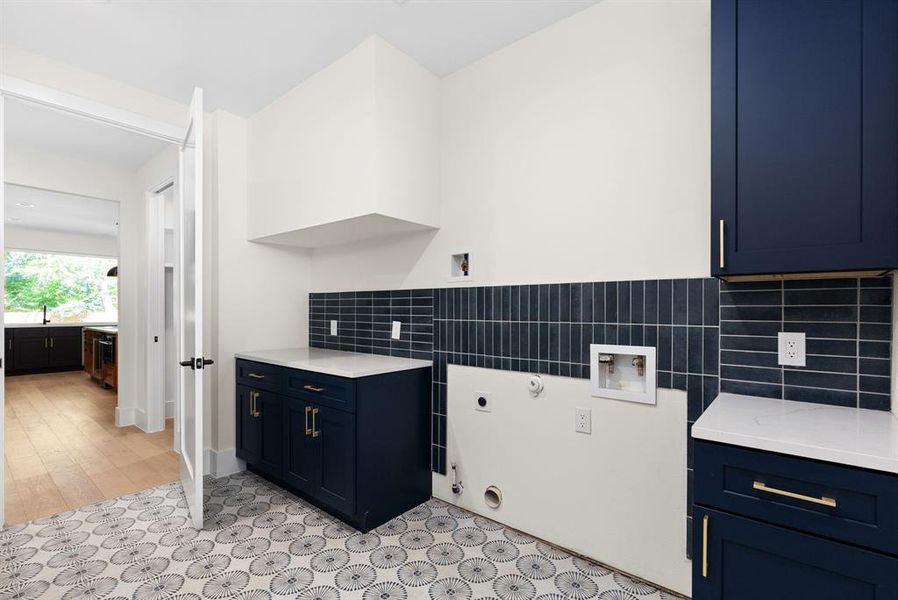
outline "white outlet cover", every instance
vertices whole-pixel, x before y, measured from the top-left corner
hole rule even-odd
[[[803,332],[778,332],[778,364],[786,366],[806,366],[806,334]]]
[[[401,321],[393,321],[392,323],[391,338],[395,340],[399,340],[401,331]]]
[[[577,407],[575,409],[575,431],[578,433],[591,434],[591,409],[587,408]]]
[[[336,320],[330,320],[330,336],[334,336],[338,335],[338,321]]]

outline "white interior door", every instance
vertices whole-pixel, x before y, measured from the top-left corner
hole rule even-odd
[[[206,365],[212,363],[204,358],[203,349],[202,239],[203,227],[203,113],[202,90],[196,87],[192,99],[188,127],[180,150],[179,171],[179,226],[180,330],[179,341],[181,376],[179,396],[180,454],[180,475],[193,524],[198,530],[203,525],[203,376]]]

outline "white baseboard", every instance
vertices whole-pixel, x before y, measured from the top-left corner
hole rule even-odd
[[[115,423],[117,427],[131,426],[136,424],[136,408],[126,408],[116,407],[115,412]]]
[[[233,448],[220,451],[215,451],[208,448],[204,450],[203,460],[204,466],[204,473],[208,474],[215,478],[219,478],[241,472],[245,470],[245,462],[236,457],[236,450]]]
[[[164,416],[166,419],[174,417],[175,407],[175,403],[173,400],[169,400],[164,403]]]

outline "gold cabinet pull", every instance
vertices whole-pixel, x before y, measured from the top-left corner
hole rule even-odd
[[[719,222],[719,268],[724,270],[725,266],[725,220],[721,219]]]
[[[51,350],[53,347],[54,349],[54,338],[50,338],[49,342]]]
[[[702,532],[702,578],[708,578],[708,542],[709,520],[709,515],[703,515]]]
[[[312,406],[305,406],[305,435],[310,436],[313,430],[309,425],[309,416],[312,411]]]
[[[837,507],[837,500],[828,496],[818,497],[809,496],[767,486],[765,483],[758,481],[753,481],[753,489],[764,492],[776,495],[804,501],[833,508]]]
[[[303,385],[303,389],[314,392],[321,392],[325,390],[325,388],[323,387],[319,387],[311,384]]]
[[[252,417],[258,417],[262,414],[258,411],[257,404],[258,398],[260,393],[256,391],[251,391],[251,404],[250,413]]]
[[[320,436],[320,431],[317,430],[316,419],[319,410],[317,407],[312,409],[312,438],[316,438]]]
[[[265,375],[261,374],[253,373],[248,373],[247,376],[254,379],[260,380],[265,378]]]

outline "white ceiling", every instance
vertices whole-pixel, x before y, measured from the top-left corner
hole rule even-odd
[[[164,149],[168,143],[120,129],[108,125],[62,113],[57,111],[13,100],[6,103],[6,139],[10,153],[14,153],[20,145],[42,150],[54,154],[103,163],[112,166],[130,170],[135,170]]]
[[[441,77],[490,53],[599,1],[595,0],[87,0],[64,2],[55,0],[0,0],[0,40],[27,50],[187,103],[193,86],[203,86],[208,109],[221,108],[247,117],[376,33]]]
[[[112,201],[51,191],[5,183],[5,195],[4,206],[7,225],[26,227],[44,230],[114,237],[118,235],[118,219],[119,203]]]

